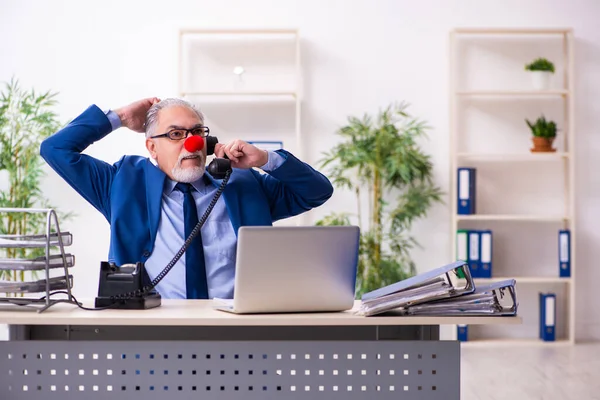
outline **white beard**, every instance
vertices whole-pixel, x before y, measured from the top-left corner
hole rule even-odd
[[[204,175],[205,169],[205,158],[202,152],[196,152],[192,153],[185,151],[180,156],[177,163],[173,168],[171,172],[173,176],[177,182],[191,183],[199,179]],[[200,158],[200,166],[196,166],[183,168],[181,165],[183,158],[190,155],[198,155]]]

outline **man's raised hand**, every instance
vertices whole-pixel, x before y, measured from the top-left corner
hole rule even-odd
[[[152,105],[159,102],[161,100],[155,97],[151,97],[137,101],[126,106],[114,110],[119,117],[121,121],[122,126],[126,127],[136,132],[143,133],[145,132],[145,125],[146,114]]]

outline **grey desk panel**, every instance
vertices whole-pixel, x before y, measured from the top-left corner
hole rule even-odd
[[[439,340],[439,326],[433,325],[369,326],[118,326],[104,325],[100,326],[86,325],[11,325],[9,336],[11,340],[116,340],[120,341],[135,340],[236,340],[240,341],[257,340],[315,340],[319,341],[334,340]]]
[[[195,398],[210,399],[345,399],[460,399],[460,343],[452,341],[218,341],[51,341],[0,341],[0,392],[4,400],[62,400],[66,398],[105,399],[150,399],[170,400]]]

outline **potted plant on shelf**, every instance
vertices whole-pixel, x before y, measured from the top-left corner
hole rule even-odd
[[[543,115],[538,118],[534,125],[527,118],[526,121],[531,130],[533,135],[532,139],[534,146],[531,150],[531,152],[554,152],[557,150],[551,147],[556,136],[557,128],[555,121],[547,121]]]
[[[442,191],[435,185],[433,177],[433,166],[428,155],[420,148],[419,143],[428,128],[425,123],[406,113],[406,104],[391,105],[376,115],[376,119],[366,114],[363,118],[350,117],[346,126],[341,127],[337,133],[343,137],[344,141],[325,154],[322,165],[330,167],[329,176],[336,187],[350,189],[356,196],[358,214],[353,216],[347,213],[333,213],[316,222],[317,225],[350,225],[354,219],[361,228],[356,294],[360,296],[364,293],[407,278],[415,274],[416,266],[410,255],[410,250],[418,244],[410,233],[414,221],[425,217],[433,203],[441,202]],[[367,208],[368,216],[361,215],[363,208]]]
[[[525,70],[530,71],[532,77],[532,81],[533,87],[537,90],[548,90],[550,87],[550,83],[552,75],[555,71],[554,64],[548,60],[544,58],[538,58],[529,64],[525,65]]]

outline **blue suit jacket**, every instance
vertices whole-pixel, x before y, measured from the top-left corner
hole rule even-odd
[[[111,125],[105,114],[93,104],[64,128],[48,138],[41,145],[40,154],[50,166],[90,203],[103,214],[110,224],[111,230],[110,247],[108,259],[120,266],[126,263],[145,262],[152,253],[160,218],[163,186],[166,175],[147,158],[136,156],[125,156],[113,165],[81,153],[90,145],[112,132]],[[286,151],[278,150],[286,160],[280,167],[268,174],[261,174],[251,169],[246,170],[234,169],[222,196],[237,236],[239,226],[272,225],[273,221],[299,214],[324,203],[333,194],[333,187],[327,178]],[[221,182],[206,174],[216,187]]]

